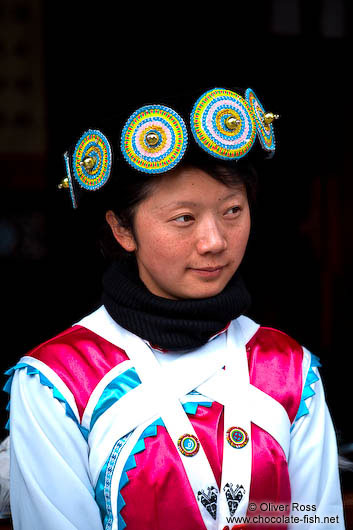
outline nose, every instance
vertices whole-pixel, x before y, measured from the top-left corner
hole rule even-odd
[[[197,235],[197,249],[199,254],[214,253],[218,253],[224,251],[227,247],[227,240],[221,226],[217,222],[217,220],[212,217],[207,218],[202,220],[199,224]]]

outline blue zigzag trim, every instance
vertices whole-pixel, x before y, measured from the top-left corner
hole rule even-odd
[[[9,377],[3,388],[4,391],[9,394],[11,393],[12,382],[15,371],[26,368],[27,370],[27,375],[39,375],[40,383],[45,386],[49,387],[52,391],[53,397],[64,404],[65,406],[66,415],[76,422],[82,434],[87,441],[89,431],[85,428],[81,426],[76,417],[70,406],[64,397],[58,389],[53,385],[49,379],[36,368],[26,363],[19,363],[5,372]],[[9,420],[5,427],[9,431]],[[8,411],[10,407],[10,400],[7,406]]]
[[[125,530],[126,524],[120,512],[125,505],[126,504],[121,494],[121,489],[130,481],[126,473],[137,466],[134,455],[145,450],[145,444],[144,439],[148,437],[157,436],[157,425],[165,427],[164,423],[161,418],[159,418],[145,429],[131,452],[125,464],[120,481],[117,506],[118,516],[118,530]],[[186,413],[192,415],[196,414],[199,405],[210,408],[212,406],[212,402],[188,402],[183,404],[183,407]]]
[[[140,385],[141,381],[134,367],[133,367],[126,370],[112,380],[104,389],[95,407],[91,417],[90,426],[90,430],[101,415],[112,405],[128,392]]]
[[[303,390],[300,404],[294,421],[291,429],[293,429],[295,423],[303,416],[309,414],[309,411],[305,401],[309,398],[315,395],[315,391],[311,387],[312,384],[319,380],[318,376],[317,376],[313,370],[313,367],[320,367],[321,365],[319,358],[313,354],[311,354],[311,362],[309,370],[306,379]]]

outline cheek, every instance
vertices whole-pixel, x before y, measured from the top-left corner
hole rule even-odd
[[[251,223],[250,216],[249,216],[248,220],[245,226],[244,227],[242,235],[242,243],[244,247],[246,247],[249,239],[251,227]],[[245,251],[245,248],[244,249]]]
[[[237,257],[242,258],[245,252],[247,245],[250,233],[250,218],[232,234],[231,241],[231,247],[234,253]]]
[[[182,254],[182,249],[186,246],[180,241],[176,241],[175,234],[172,234],[166,230],[160,228],[153,230],[147,228],[140,235],[137,253],[140,258],[147,261],[152,264],[157,268],[161,268],[165,267],[165,262],[169,261],[168,266],[172,266]]]

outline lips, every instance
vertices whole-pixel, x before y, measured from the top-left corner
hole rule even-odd
[[[212,267],[196,268],[192,268],[195,270],[197,270],[211,272],[218,270],[224,267],[224,265],[219,265],[221,266]]]
[[[223,271],[226,266],[227,265],[218,265],[220,266],[212,267],[208,267],[198,268],[190,267],[189,269],[191,274],[199,278],[203,278],[204,280],[208,281],[219,278],[222,276],[223,278]]]

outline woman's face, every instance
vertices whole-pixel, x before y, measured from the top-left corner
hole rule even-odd
[[[202,298],[213,296],[221,292],[240,265],[245,252],[250,230],[250,214],[245,186],[241,184],[235,187],[229,187],[214,179],[200,169],[193,167],[187,168],[183,167],[170,172],[158,182],[152,194],[138,205],[134,223],[136,239],[131,235],[129,243],[119,242],[128,250],[135,250],[140,278],[151,292],[158,296],[171,299]]]

